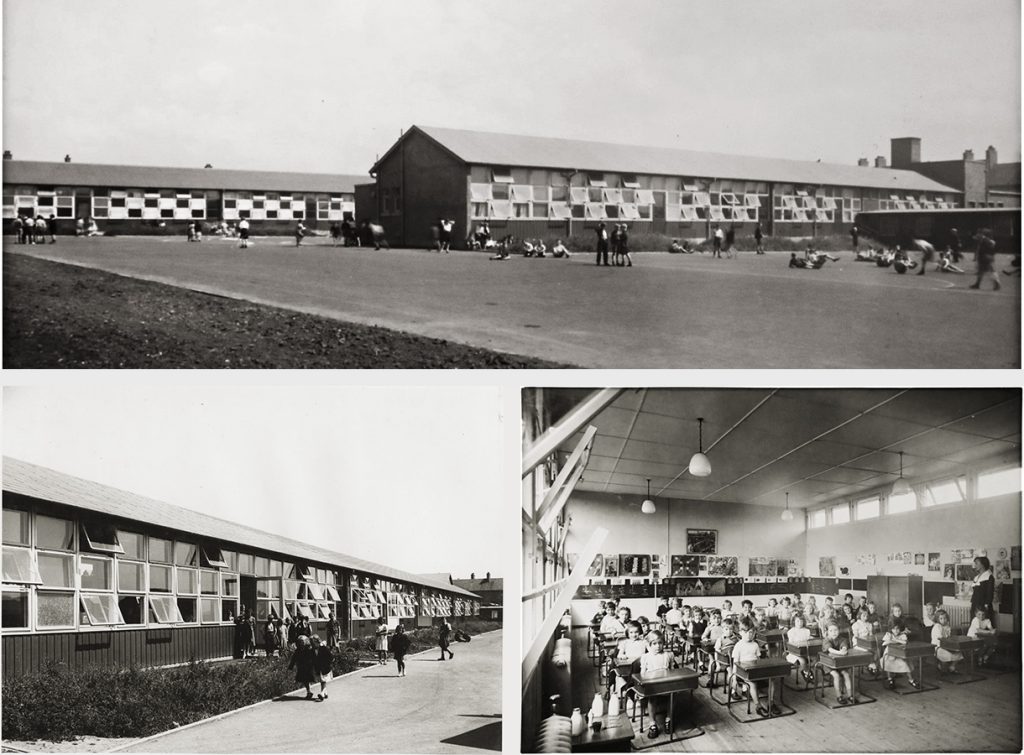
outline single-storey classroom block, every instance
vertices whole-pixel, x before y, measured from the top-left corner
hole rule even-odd
[[[601,632],[603,602],[614,601],[677,642],[679,692],[675,719],[680,735],[704,727],[703,737],[672,746],[637,729],[633,747],[663,744],[666,751],[1019,751],[1021,744],[1021,389],[969,389],[525,388],[522,394],[522,575],[523,579],[522,746],[525,751],[552,751],[550,713],[588,712],[596,693],[608,695],[606,668],[635,680],[641,665],[608,665],[617,636]],[[879,649],[898,602],[923,666],[925,696],[903,698],[900,692],[917,692],[904,676],[889,690],[885,676],[864,672],[860,692],[885,703],[832,710],[814,699],[837,700],[826,670],[824,692],[796,682],[780,643],[793,615],[770,612],[792,596],[817,604],[874,601],[881,627],[870,634]],[[786,682],[785,703],[799,712],[793,717],[745,719],[743,702],[727,711],[721,679],[700,671],[692,651],[701,648],[700,638],[684,640],[683,622],[658,619],[673,603],[741,615],[744,601],[768,610],[760,637],[765,668],[777,663]],[[957,674],[940,675],[926,610],[946,610],[952,634],[966,635],[972,620],[972,597],[984,600],[996,631],[980,681],[970,675],[966,659]],[[583,751],[610,748],[616,733],[606,732],[600,747],[581,736],[572,741]],[[621,730],[627,750],[632,731],[624,720]],[[837,620],[841,632],[851,633],[851,624]],[[758,721],[756,735],[742,724]]]
[[[766,235],[805,237],[848,231],[858,211],[909,208],[939,209],[961,205],[962,192],[911,170],[874,167],[730,155],[692,151],[416,126],[412,126],[371,168],[377,190],[362,195],[376,204],[356,209],[361,216],[379,219],[393,245],[430,246],[439,218],[455,220],[454,240],[461,242],[485,219],[495,239],[510,233],[518,238],[566,236],[592,230],[599,223],[626,222],[634,233],[653,232],[681,238],[706,238],[715,224],[750,235],[758,222]]]
[[[273,612],[283,619],[305,616],[323,637],[325,620],[333,613],[346,637],[372,635],[381,616],[393,627],[401,620],[408,628],[429,627],[448,616],[454,625],[479,614],[480,598],[468,590],[109,487],[7,457],[3,466],[3,529],[2,654],[4,678],[37,670],[46,660],[57,659],[74,666],[93,664],[154,666],[231,657],[234,651],[234,619],[243,608],[251,610],[259,623]]]
[[[332,223],[355,218],[355,183],[365,182],[365,176],[218,169],[183,168],[30,161],[7,159],[3,160],[3,232],[10,234],[15,216],[56,217],[60,234],[75,233],[76,219],[95,219],[101,231],[119,234],[184,234],[189,222],[201,221],[207,229],[223,221],[233,225],[243,218],[249,221],[253,234],[278,234],[292,232],[300,220],[309,228],[326,228]]]

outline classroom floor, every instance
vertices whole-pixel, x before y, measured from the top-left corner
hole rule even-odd
[[[710,700],[704,687],[695,692],[693,705],[687,692],[676,696],[680,732],[690,721],[704,728],[706,735],[654,748],[650,751],[683,752],[1020,752],[1022,745],[1021,671],[1009,672],[975,683],[957,686],[940,683],[939,689],[903,697],[885,689],[880,682],[862,684],[861,690],[878,699],[876,703],[831,711],[812,700],[812,692],[784,691],[784,702],[797,710],[795,715],[747,724],[737,723],[723,707]],[[590,701],[598,687],[597,671],[587,653],[587,629],[573,631],[573,692],[575,700]],[[926,681],[935,679],[925,670]],[[633,744],[647,744],[638,738]]]

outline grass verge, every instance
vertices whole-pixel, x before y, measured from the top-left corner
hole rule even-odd
[[[535,369],[571,366],[431,338],[199,293],[166,285],[9,253],[3,255],[3,367],[10,368],[243,368],[442,369],[446,368]]]

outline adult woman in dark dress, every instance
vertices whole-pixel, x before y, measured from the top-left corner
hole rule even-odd
[[[979,572],[974,581],[974,585],[971,597],[971,613],[973,617],[978,610],[982,610],[991,621],[995,621],[993,609],[995,581],[991,568],[990,560],[985,556],[979,556],[974,559],[974,566]]]

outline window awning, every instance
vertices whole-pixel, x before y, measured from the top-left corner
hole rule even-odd
[[[700,191],[700,187],[698,185],[690,183],[691,184],[683,183],[683,191],[694,193]]]
[[[605,178],[588,177],[588,186],[592,187],[603,188],[608,186],[607,180],[603,179]]]
[[[622,181],[623,186],[627,188],[640,189],[640,183],[635,176],[623,176]]]
[[[15,548],[4,546],[2,553],[2,579],[3,583],[26,584],[42,584],[42,580],[38,569],[38,565],[33,553],[27,549]]]
[[[125,623],[117,602],[116,595],[95,595],[81,594],[81,603],[91,625],[119,625]]]
[[[483,184],[473,183],[470,187],[471,202],[485,202],[491,200],[491,183]]]
[[[533,200],[533,189],[532,185],[514,185],[510,187],[511,192],[510,197],[514,202],[528,202]]]
[[[589,200],[589,191],[584,187],[570,187],[570,200],[572,204],[579,205],[586,204]]]
[[[594,202],[588,202],[586,205],[586,213],[585,217],[589,219],[606,219],[606,211],[604,203]]]
[[[760,207],[760,197],[756,194],[744,194],[744,204],[749,207]]]
[[[312,599],[319,601],[325,600],[324,593],[320,584],[309,582],[311,583],[305,583],[308,593]]]
[[[514,214],[511,200],[491,200],[488,204],[488,217],[502,220],[511,218]]]
[[[116,527],[112,524],[92,522],[83,522],[82,527],[85,543],[90,550],[99,552],[123,554],[124,550],[118,540]]]
[[[738,200],[734,193],[724,192],[720,194],[720,199],[721,203],[726,204],[733,205],[738,204]]]
[[[654,204],[654,191],[647,189],[638,189],[636,192],[636,204],[641,205],[649,205]]]
[[[808,196],[808,192],[805,190],[797,190],[796,193],[797,196],[805,197]]]
[[[228,565],[224,558],[220,548],[205,545],[201,547],[202,563],[203,566],[226,568]]]
[[[698,206],[707,206],[711,204],[710,193],[706,192],[696,192],[694,204]]]
[[[508,184],[515,183],[510,169],[504,168],[496,168],[492,170],[492,181],[496,183],[504,183]]]
[[[619,214],[620,218],[630,220],[639,220],[640,218],[639,210],[635,204],[624,204],[619,204]]]
[[[340,602],[341,598],[340,595],[335,587],[331,585],[325,585],[326,592],[329,599],[336,602]]]
[[[571,216],[571,208],[567,203],[561,202],[552,202],[548,205],[549,211],[549,217],[557,219],[569,219]]]
[[[606,188],[602,190],[602,201],[606,204],[619,204],[623,202],[623,197],[621,189],[612,189]]]

